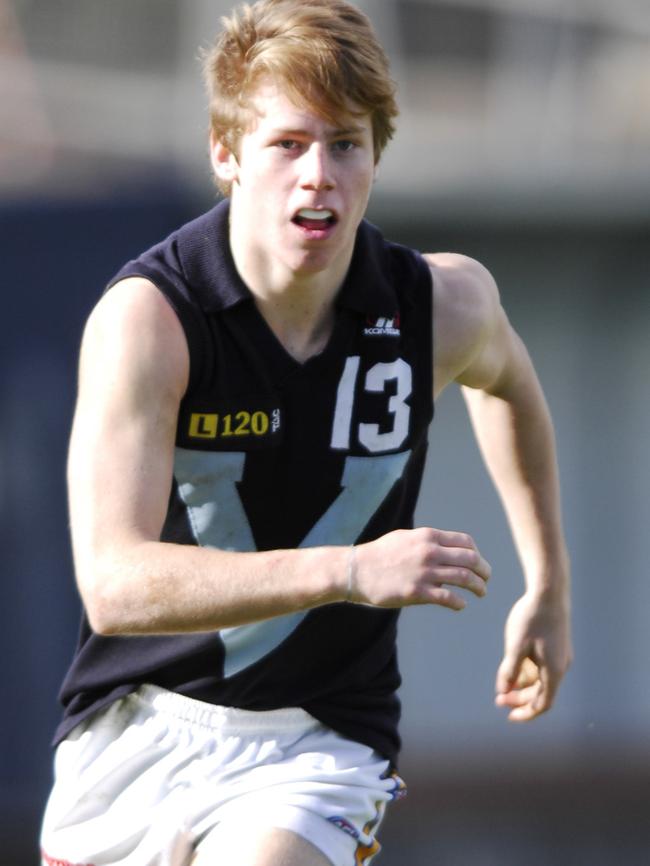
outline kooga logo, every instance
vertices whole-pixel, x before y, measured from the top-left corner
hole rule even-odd
[[[400,319],[398,313],[391,318],[380,317],[375,320],[368,318],[364,332],[364,336],[383,336],[400,337]]]

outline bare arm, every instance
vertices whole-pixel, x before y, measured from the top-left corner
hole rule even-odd
[[[497,704],[509,707],[511,720],[529,720],[550,708],[561,680],[571,660],[569,613],[569,563],[562,530],[558,476],[553,427],[544,395],[525,347],[508,322],[499,300],[495,284],[486,270],[472,260],[445,256],[432,258],[440,293],[438,307],[441,311],[439,368],[440,386],[453,379],[460,384],[483,457],[503,503],[524,571],[526,591],[513,608],[506,625],[505,654],[497,676]],[[445,322],[454,336],[453,345],[443,333]]]
[[[88,322],[82,346],[78,402],[71,441],[68,472],[72,533],[78,584],[93,627],[102,633],[135,633],[207,630],[241,623],[333,600],[337,589],[334,570],[344,566],[318,549],[297,552],[239,553],[159,542],[172,482],[173,453],[178,407],[187,383],[189,364],[187,347],[180,323],[162,295],[146,281],[129,281],[112,289],[102,300]]]
[[[174,443],[179,405],[187,385],[189,366],[188,350],[180,323],[162,295],[148,281],[135,279],[118,284],[103,298],[89,319],[82,344],[79,391],[69,455],[68,476],[72,535],[77,581],[93,629],[103,634],[138,634],[212,630],[237,625],[345,599],[348,595],[349,549],[334,547],[242,553],[161,542],[160,537],[172,484]],[[357,548],[352,600],[384,606],[435,603],[458,610],[465,602],[443,583],[483,595],[489,568],[466,535],[416,529],[410,533],[398,531]],[[392,559],[398,568],[386,564]]]

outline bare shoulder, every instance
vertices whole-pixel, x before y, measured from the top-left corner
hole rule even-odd
[[[180,328],[180,324],[169,303],[153,283],[146,279],[132,276],[117,283],[101,297],[91,313],[85,328],[85,337],[97,337],[106,336],[115,339],[128,339],[131,334],[137,333],[142,337],[155,339],[161,332],[165,333]]]
[[[470,257],[452,253],[432,253],[424,255],[432,271],[433,281],[434,307],[435,314],[449,326],[453,325],[464,327],[475,325],[483,326],[488,325],[500,306],[499,292],[495,281],[488,269],[478,261]]]
[[[439,392],[450,382],[457,379],[490,340],[498,326],[502,312],[497,285],[489,270],[479,262],[467,256],[451,253],[429,253],[424,256],[431,269],[433,284],[434,338],[436,388]]]
[[[94,377],[103,378],[111,371],[115,376],[136,379],[141,373],[155,378],[164,378],[171,389],[184,391],[189,373],[189,354],[183,329],[176,314],[164,296],[152,282],[142,278],[128,278],[116,284],[101,298],[89,316],[84,333],[81,354],[81,366],[82,378],[85,371]]]

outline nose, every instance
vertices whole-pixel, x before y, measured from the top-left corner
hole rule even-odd
[[[301,159],[301,185],[304,189],[315,190],[323,190],[332,189],[335,184],[331,156],[326,146],[318,142],[313,142],[305,151]]]

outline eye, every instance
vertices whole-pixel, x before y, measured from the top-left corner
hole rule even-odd
[[[351,151],[357,147],[356,142],[346,139],[342,139],[333,143],[332,148],[336,151],[342,153],[347,153]]]
[[[296,150],[299,146],[297,141],[290,139],[283,139],[276,142],[276,146],[282,150],[291,151]]]

